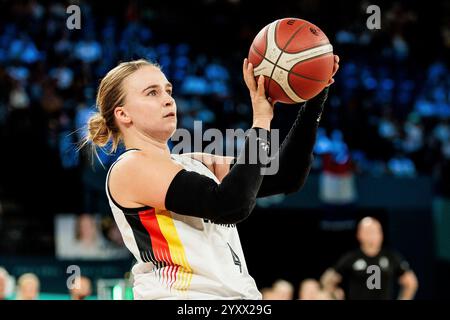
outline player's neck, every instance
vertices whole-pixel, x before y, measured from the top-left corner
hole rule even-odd
[[[167,142],[158,140],[153,138],[141,135],[130,135],[124,137],[124,142],[127,149],[137,149],[151,153],[160,153],[167,156],[170,156],[170,150],[167,144]]]

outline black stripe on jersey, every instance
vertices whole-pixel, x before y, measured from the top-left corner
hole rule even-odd
[[[166,263],[159,261],[157,261],[155,257],[150,236],[148,232],[142,223],[140,219],[139,215],[130,215],[124,214],[125,217],[131,228],[136,242],[139,250],[142,261],[146,262],[150,262],[154,264],[158,269],[164,267]]]

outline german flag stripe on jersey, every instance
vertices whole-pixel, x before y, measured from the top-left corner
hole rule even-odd
[[[155,258],[158,262],[162,262],[164,266],[164,270],[162,274],[162,278],[170,287],[179,290],[187,290],[190,285],[192,277],[192,270],[187,260],[185,251],[170,213],[169,211],[151,208],[147,210],[139,211],[139,217],[141,224],[145,229],[150,239],[152,249]]]
[[[157,268],[162,267],[161,262],[158,262],[155,258],[154,252],[152,246],[151,239],[149,234],[137,215],[125,214],[125,217],[133,232],[134,237],[139,250],[140,256],[142,261],[146,262],[150,262],[154,264]]]

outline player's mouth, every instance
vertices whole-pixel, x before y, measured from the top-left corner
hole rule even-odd
[[[176,117],[174,116],[176,116],[175,112],[171,112],[167,114],[162,118]]]

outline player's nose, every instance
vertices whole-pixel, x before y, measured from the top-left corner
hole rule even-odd
[[[168,98],[167,96],[164,102],[164,106],[166,107],[169,107],[173,105],[174,103],[174,98],[172,96],[168,95]]]

